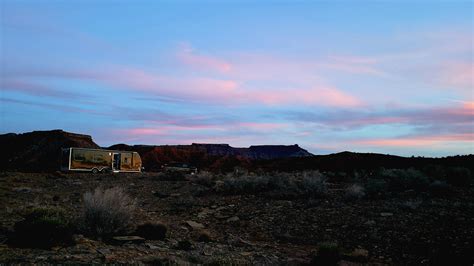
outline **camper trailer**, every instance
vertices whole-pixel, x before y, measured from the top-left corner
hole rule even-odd
[[[141,172],[142,168],[142,162],[138,152],[96,149],[82,148],[67,148],[62,149],[61,164],[61,171],[79,171],[96,173],[103,172]]]

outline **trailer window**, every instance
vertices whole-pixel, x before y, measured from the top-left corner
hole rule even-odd
[[[83,151],[75,150],[74,153],[74,160],[77,161],[85,161],[86,157],[85,159],[85,153]]]
[[[103,163],[107,161],[105,155],[101,153],[98,153],[94,154],[94,162],[99,163]]]

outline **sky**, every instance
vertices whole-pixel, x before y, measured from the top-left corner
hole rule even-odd
[[[0,0],[0,133],[58,129],[91,135],[96,143],[105,147],[116,143],[139,144],[158,144],[227,143],[235,147],[270,144],[297,144],[316,155],[347,151],[435,157],[474,153],[474,1],[348,1],[183,1],[46,1]]]

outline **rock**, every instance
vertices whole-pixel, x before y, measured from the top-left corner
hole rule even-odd
[[[189,220],[185,222],[187,223],[186,224],[194,230],[204,229],[206,227],[202,224],[194,221]]]
[[[28,187],[16,187],[18,188],[13,188],[13,191],[23,193],[31,193],[32,191],[32,189]]]
[[[227,219],[231,216],[229,215],[228,215],[217,213],[219,214],[215,214],[214,217],[217,219],[222,220]]]
[[[386,217],[393,216],[393,213],[387,212],[383,212],[379,214],[383,217]]]
[[[212,214],[212,211],[206,208],[205,208],[199,213],[198,213],[197,217],[200,218],[206,218],[211,212]]]
[[[369,253],[366,249],[358,248],[356,248],[350,253],[348,258],[345,259],[355,262],[366,262],[368,261]]]
[[[111,250],[106,248],[100,248],[96,250],[97,252],[103,255],[106,255],[111,253]]]
[[[170,197],[170,194],[157,191],[152,191],[152,194],[157,197],[160,198],[166,198]]]
[[[115,236],[117,237],[113,237],[113,239],[116,243],[120,244],[131,243],[141,243],[145,242],[145,239],[141,237],[137,236]]]
[[[197,237],[197,241],[200,242],[210,242],[212,241],[212,237],[209,231],[203,230],[202,230],[198,233]]]
[[[158,246],[147,243],[146,245],[145,243],[146,248],[147,246],[148,248],[153,250],[154,249],[160,249],[160,247]]]
[[[187,251],[192,249],[193,247],[192,248],[192,243],[190,241],[186,240],[182,240],[180,241],[179,241],[176,247],[176,248],[180,250],[184,250]]]
[[[136,234],[141,237],[145,238],[149,240],[162,240],[166,238],[166,234],[168,229],[166,225],[159,223],[147,223],[139,225],[138,225],[136,230],[135,233]]]
[[[238,216],[234,216],[229,218],[226,220],[226,222],[231,223],[235,223],[239,221],[240,220]]]
[[[377,223],[373,220],[369,220],[365,222],[364,225],[366,225],[371,226],[376,224]]]

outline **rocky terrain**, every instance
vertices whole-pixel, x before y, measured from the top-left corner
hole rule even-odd
[[[259,176],[218,175],[205,172],[195,176],[170,175],[163,173],[119,174],[83,174],[2,172],[0,176],[0,263],[79,263],[198,264],[224,265],[233,264],[258,264],[271,265],[280,264],[307,265],[312,263],[317,265],[332,264],[320,259],[324,250],[331,250],[337,254],[338,265],[471,265],[474,261],[474,190],[472,186],[438,185],[431,178],[426,185],[400,188],[396,186],[374,190],[370,180],[362,176],[338,177],[334,174],[313,172],[288,174],[276,173]],[[45,249],[17,247],[7,244],[15,223],[22,220],[22,213],[40,206],[61,207],[75,220],[84,209],[83,194],[98,187],[108,188],[117,186],[124,188],[125,192],[137,200],[137,207],[133,214],[132,225],[137,226],[146,222],[162,223],[167,227],[166,237],[160,240],[137,237],[132,228],[125,237],[112,240],[101,240],[78,231],[74,233],[72,244]],[[310,183],[322,176],[326,178],[318,183]],[[354,183],[359,183],[364,189],[360,190]],[[407,173],[419,174],[411,170]]]

